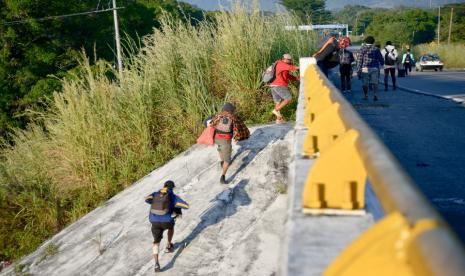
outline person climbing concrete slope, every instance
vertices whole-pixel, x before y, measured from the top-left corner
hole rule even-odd
[[[160,240],[161,242],[164,230],[168,230],[168,242],[164,253],[168,253],[172,252],[174,246],[172,242],[173,236],[174,234],[175,218],[180,217],[182,214],[181,209],[188,209],[189,205],[173,192],[175,185],[174,181],[169,180],[164,183],[164,187],[162,189],[147,196],[145,200],[148,204],[151,204],[149,215],[149,220],[151,224],[151,229],[154,240],[153,245],[153,254],[155,262],[155,272],[159,272],[161,271],[158,257]]]
[[[227,184],[226,178],[226,174],[229,168],[231,162],[232,146],[232,138],[236,141],[241,141],[249,138],[250,134],[249,130],[240,118],[235,113],[235,107],[230,103],[225,103],[220,113],[213,117],[209,124],[215,129],[215,144],[217,144],[220,158],[220,164],[222,168],[222,174],[220,178],[220,184]]]

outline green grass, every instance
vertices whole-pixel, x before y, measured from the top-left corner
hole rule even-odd
[[[250,123],[268,122],[272,119],[270,111],[273,104],[269,92],[260,85],[261,72],[284,53],[289,52],[296,57],[309,55],[314,47],[313,35],[303,32],[287,32],[282,26],[299,23],[287,14],[263,17],[256,11],[249,12],[237,6],[230,12],[217,13],[214,23],[204,22],[195,27],[174,20],[168,17],[164,18],[160,29],[143,39],[142,48],[137,50],[136,43],[126,45],[136,54],[126,58],[126,69],[118,80],[110,64],[100,61],[91,66],[84,56],[73,77],[63,80],[63,90],[55,93],[45,112],[30,112],[37,119],[24,130],[14,130],[10,137],[11,143],[3,143],[0,164],[0,259],[14,260],[34,250],[45,240],[114,195],[190,146],[202,129],[202,120],[217,111],[226,100],[235,103],[240,116]],[[291,119],[294,111],[290,109],[284,111]]]
[[[438,54],[441,59],[444,63],[446,68],[458,68],[462,69],[465,68],[465,58],[463,57],[465,52],[465,45],[460,43],[447,45],[447,43],[443,43],[438,46],[437,44],[423,44],[415,46],[415,52],[418,57],[424,54],[433,53]]]

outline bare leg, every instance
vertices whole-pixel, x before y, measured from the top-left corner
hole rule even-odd
[[[174,226],[172,229],[168,229],[168,234],[167,232],[168,236],[167,236],[168,238],[168,243],[171,244],[172,244],[172,240],[174,235]]]
[[[278,112],[279,111],[287,105],[290,101],[289,99],[286,99],[284,100],[279,103],[277,103],[275,108]]]
[[[224,162],[223,165],[223,171],[222,175],[226,175],[227,172],[229,168],[230,164],[226,162]]]
[[[154,243],[153,246],[153,255],[155,263],[156,264],[160,263],[159,262],[158,255],[159,246],[159,243]]]
[[[363,89],[365,100],[368,96],[368,86],[363,86]]]

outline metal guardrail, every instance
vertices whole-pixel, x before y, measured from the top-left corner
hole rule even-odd
[[[465,252],[462,244],[437,212],[424,197],[417,186],[382,142],[335,87],[321,72],[315,65],[309,65],[305,72],[303,81],[304,93],[305,125],[309,128],[302,151],[304,155],[320,154],[310,171],[304,189],[303,208],[313,210],[318,214],[324,213],[321,209],[340,209],[349,213],[353,210],[365,209],[365,185],[368,180],[385,214],[384,218],[370,229],[345,250],[326,271],[325,275],[368,275],[363,273],[373,273],[382,270],[383,266],[395,266],[394,270],[387,269],[383,275],[389,275],[388,271],[408,275],[465,275]],[[351,170],[350,166],[360,168]]]

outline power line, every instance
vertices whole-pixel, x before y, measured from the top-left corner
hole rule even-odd
[[[0,25],[15,25],[27,23],[32,21],[32,20],[41,22],[42,21],[55,20],[70,17],[80,16],[84,15],[88,15],[106,12],[113,11],[121,9],[124,9],[124,7],[119,7],[115,8],[111,8],[103,10],[98,10],[85,12],[68,14],[64,15],[51,16],[40,18],[31,18],[15,21],[4,22],[0,22]]]

